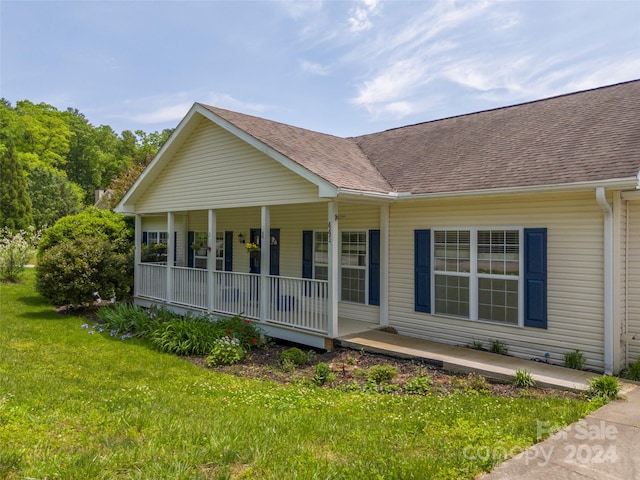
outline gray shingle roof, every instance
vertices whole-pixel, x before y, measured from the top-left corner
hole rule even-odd
[[[393,187],[383,178],[356,143],[352,140],[312,131],[253,116],[230,111],[206,105],[201,105],[263,143],[340,188],[386,193],[393,191]]]
[[[640,172],[640,80],[527,103],[403,127],[353,138],[341,138],[208,106],[206,108],[339,188],[386,193],[391,191],[419,193],[458,192],[513,187],[540,186],[632,178]]]

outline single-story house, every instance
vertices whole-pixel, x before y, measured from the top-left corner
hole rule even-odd
[[[162,304],[177,311],[201,311],[221,315],[239,314],[259,323],[270,336],[330,349],[333,340],[351,331],[389,327],[404,335],[455,345],[487,344],[500,339],[513,355],[562,363],[564,354],[578,349],[586,355],[588,368],[609,373],[619,371],[640,356],[640,80],[344,139],[196,102],[115,210],[135,216],[135,300],[139,305]]]

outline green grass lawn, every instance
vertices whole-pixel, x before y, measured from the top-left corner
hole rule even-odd
[[[598,406],[585,400],[553,398],[503,398],[471,393],[419,396],[348,392],[301,385],[285,385],[224,375],[198,367],[182,359],[155,351],[142,341],[87,334],[82,318],[60,315],[34,292],[34,271],[28,271],[23,284],[0,284],[0,478],[123,479],[197,479],[230,478],[264,479],[403,478],[473,478],[502,460],[503,455],[536,442],[538,421],[560,426],[573,422]]]

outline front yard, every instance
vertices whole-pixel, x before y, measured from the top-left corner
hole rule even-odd
[[[444,373],[409,363],[397,368],[418,368],[437,388],[424,395],[382,393],[348,386],[359,379],[357,369],[366,370],[374,360],[357,352],[340,352],[334,388],[318,388],[308,381],[311,366],[284,372],[266,361],[208,369],[196,361],[158,352],[144,341],[92,334],[80,328],[86,319],[58,313],[34,292],[32,271],[27,273],[25,284],[0,284],[0,478],[121,479],[203,479],[226,478],[268,479],[295,478],[473,478],[537,440],[539,421],[559,428],[580,418],[600,405],[575,396],[524,391],[503,387],[501,391],[458,378],[458,389]]]

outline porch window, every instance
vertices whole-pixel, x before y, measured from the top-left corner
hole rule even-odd
[[[359,303],[366,303],[367,248],[367,231],[341,232],[341,300]]]
[[[144,231],[142,235],[142,241],[143,247],[141,259],[142,262],[156,263],[161,262],[166,262],[167,253],[168,233],[165,231]]]
[[[313,260],[314,278],[320,280],[328,280],[328,232],[315,231],[314,234],[314,253]]]
[[[521,231],[517,229],[476,229],[454,230],[445,229],[433,231],[434,301],[434,313],[443,315],[496,322],[515,325],[519,324],[521,274]]]
[[[201,231],[191,232],[189,236],[192,237],[192,242],[191,247],[193,251],[193,262],[191,267],[205,269],[207,268],[208,244],[208,236],[207,232]],[[216,232],[215,251],[215,269],[218,271],[223,271],[225,264],[225,231],[220,231]]]

